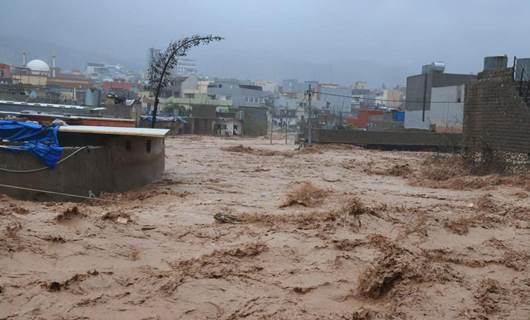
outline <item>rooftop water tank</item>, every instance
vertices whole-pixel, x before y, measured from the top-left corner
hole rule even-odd
[[[507,68],[508,61],[508,57],[506,55],[502,56],[493,56],[485,57],[484,60],[484,71],[498,70],[502,70]]]
[[[443,73],[445,69],[445,63],[441,62],[433,62],[433,63],[425,65],[422,66],[422,74],[426,74],[432,72],[439,72]]]
[[[101,102],[101,90],[97,89],[87,89],[85,95],[85,104],[86,106],[95,107],[99,107],[99,106]]]
[[[524,58],[520,59],[516,60],[515,80],[519,80],[528,81],[530,80],[530,58]]]

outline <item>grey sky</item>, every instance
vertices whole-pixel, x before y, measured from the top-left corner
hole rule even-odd
[[[235,77],[253,79],[276,79],[290,78],[311,79],[348,84],[358,80],[367,80],[374,86],[404,83],[406,75],[418,72],[422,64],[437,60],[446,62],[448,72],[476,72],[480,70],[484,56],[502,54],[529,57],[530,3],[526,0],[368,0],[364,1],[328,0],[111,0],[0,0],[0,36],[22,37],[31,41],[41,41],[118,58],[125,63],[140,67],[145,63],[148,46],[163,47],[171,40],[194,33],[215,33],[227,38],[224,42],[193,50],[191,56],[197,60],[203,73],[212,76]],[[4,41],[0,46],[10,46],[10,41]]]

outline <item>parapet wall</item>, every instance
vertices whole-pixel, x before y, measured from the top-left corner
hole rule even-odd
[[[513,80],[513,69],[509,68],[504,70],[486,71],[479,74],[477,80],[469,84],[467,88],[464,109],[464,143],[467,149],[479,151],[486,149],[505,152],[522,153],[530,153],[530,108],[519,95],[519,83]]]

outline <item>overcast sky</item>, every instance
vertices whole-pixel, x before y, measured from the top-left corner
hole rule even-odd
[[[225,41],[194,50],[190,56],[198,61],[201,72],[209,76],[232,77],[247,79],[274,79],[294,78],[350,84],[359,80],[366,80],[373,86],[403,84],[406,76],[418,72],[422,64],[437,60],[446,62],[448,72],[468,73],[481,71],[483,56],[504,54],[530,57],[530,1],[524,0],[221,0],[0,0],[0,36],[8,36],[49,43],[115,57],[137,68],[146,63],[148,47],[163,47],[171,40],[187,35],[213,33],[226,37]],[[11,42],[5,40],[0,46],[8,47]]]

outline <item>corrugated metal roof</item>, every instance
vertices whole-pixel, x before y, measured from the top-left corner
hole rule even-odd
[[[140,128],[118,127],[91,126],[90,126],[62,126],[59,128],[59,132],[81,133],[94,134],[120,135],[129,136],[134,136],[155,137],[160,138],[165,136],[170,131],[167,129],[162,129]]]

